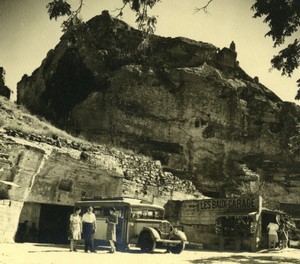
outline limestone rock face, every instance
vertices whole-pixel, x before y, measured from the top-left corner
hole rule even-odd
[[[246,186],[251,193],[255,191],[249,187],[256,183],[256,192],[263,193],[272,200],[298,201],[295,194],[300,192],[299,139],[299,129],[300,109],[296,105],[284,102],[268,89],[258,82],[257,78],[252,79],[238,65],[236,47],[224,48],[220,50],[210,44],[182,38],[165,38],[157,36],[151,36],[145,39],[140,32],[118,20],[103,15],[93,18],[76,31],[66,33],[54,50],[50,51],[40,67],[33,72],[32,76],[24,76],[18,84],[18,103],[23,104],[32,111],[48,118],[61,127],[100,143],[107,143],[126,148],[148,155],[161,161],[165,171],[169,171],[182,178],[192,180],[202,192],[210,196],[233,195],[243,192],[240,188]],[[248,178],[247,169],[260,176]]]
[[[182,180],[168,172],[164,172],[160,162],[145,156],[126,153],[113,148],[95,144],[75,138],[43,121],[36,117],[29,114],[26,110],[0,96],[0,210],[2,223],[0,227],[0,243],[14,241],[19,222],[28,220],[32,223],[41,223],[43,216],[43,207],[48,205],[52,208],[62,208],[67,216],[65,224],[69,224],[68,212],[74,205],[76,201],[83,199],[92,199],[96,197],[113,197],[128,196],[150,201],[163,205],[168,199],[195,198],[201,195],[191,181]]]
[[[11,91],[5,84],[5,77],[4,79],[5,72],[3,67],[0,67],[0,95],[6,97],[8,99],[10,99]]]

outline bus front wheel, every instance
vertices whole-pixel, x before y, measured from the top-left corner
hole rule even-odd
[[[185,247],[185,243],[183,242],[181,242],[181,243],[174,246],[172,246],[168,247],[169,251],[174,254],[179,254],[183,251]]]
[[[156,246],[156,241],[154,240],[149,232],[142,232],[139,238],[139,246],[141,250],[141,251],[149,253],[154,251]]]

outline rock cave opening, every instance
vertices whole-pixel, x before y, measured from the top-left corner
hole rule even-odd
[[[46,81],[46,89],[42,96],[42,97],[49,109],[48,115],[50,119],[60,120],[64,120],[67,118],[70,111],[73,107],[81,102],[94,90],[101,89],[101,84],[97,83],[91,71],[86,66],[78,51],[74,49],[68,49],[59,61],[55,72],[51,78]]]

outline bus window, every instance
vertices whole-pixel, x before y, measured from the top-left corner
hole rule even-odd
[[[94,208],[94,212],[97,218],[107,218],[110,214],[110,208],[112,207],[105,207],[95,206]],[[116,208],[115,207],[116,211],[116,215],[119,217],[123,218],[124,216],[124,209]]]
[[[110,214],[110,208],[108,207],[104,208],[103,209],[103,217],[108,217]]]
[[[154,211],[150,210],[148,210],[148,218],[150,219],[154,219]]]
[[[142,213],[142,217],[143,219],[147,219],[148,217],[148,210],[143,210]]]
[[[158,219],[163,220],[163,211],[159,210],[155,210],[154,213],[154,219]]]
[[[93,209],[93,213],[95,214],[96,218],[100,218],[103,217],[103,208],[98,206],[94,206]],[[83,206],[85,207],[82,207],[81,215],[85,214],[87,211],[88,206]]]
[[[131,214],[131,218],[146,219],[163,219],[163,211],[159,210],[146,209],[140,210],[142,209],[136,209],[134,207]]]
[[[134,218],[142,218],[142,211],[141,210],[133,209],[132,214],[131,212],[131,217]]]
[[[96,206],[95,208],[94,206],[93,213],[95,214],[96,218],[101,218],[103,216],[103,212],[102,208]]]

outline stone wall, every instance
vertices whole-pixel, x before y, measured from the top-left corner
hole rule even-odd
[[[19,219],[21,211],[23,206],[23,202],[8,200],[0,200],[0,213],[1,217],[0,234],[0,243],[13,243],[14,241],[14,237],[19,223]]]

